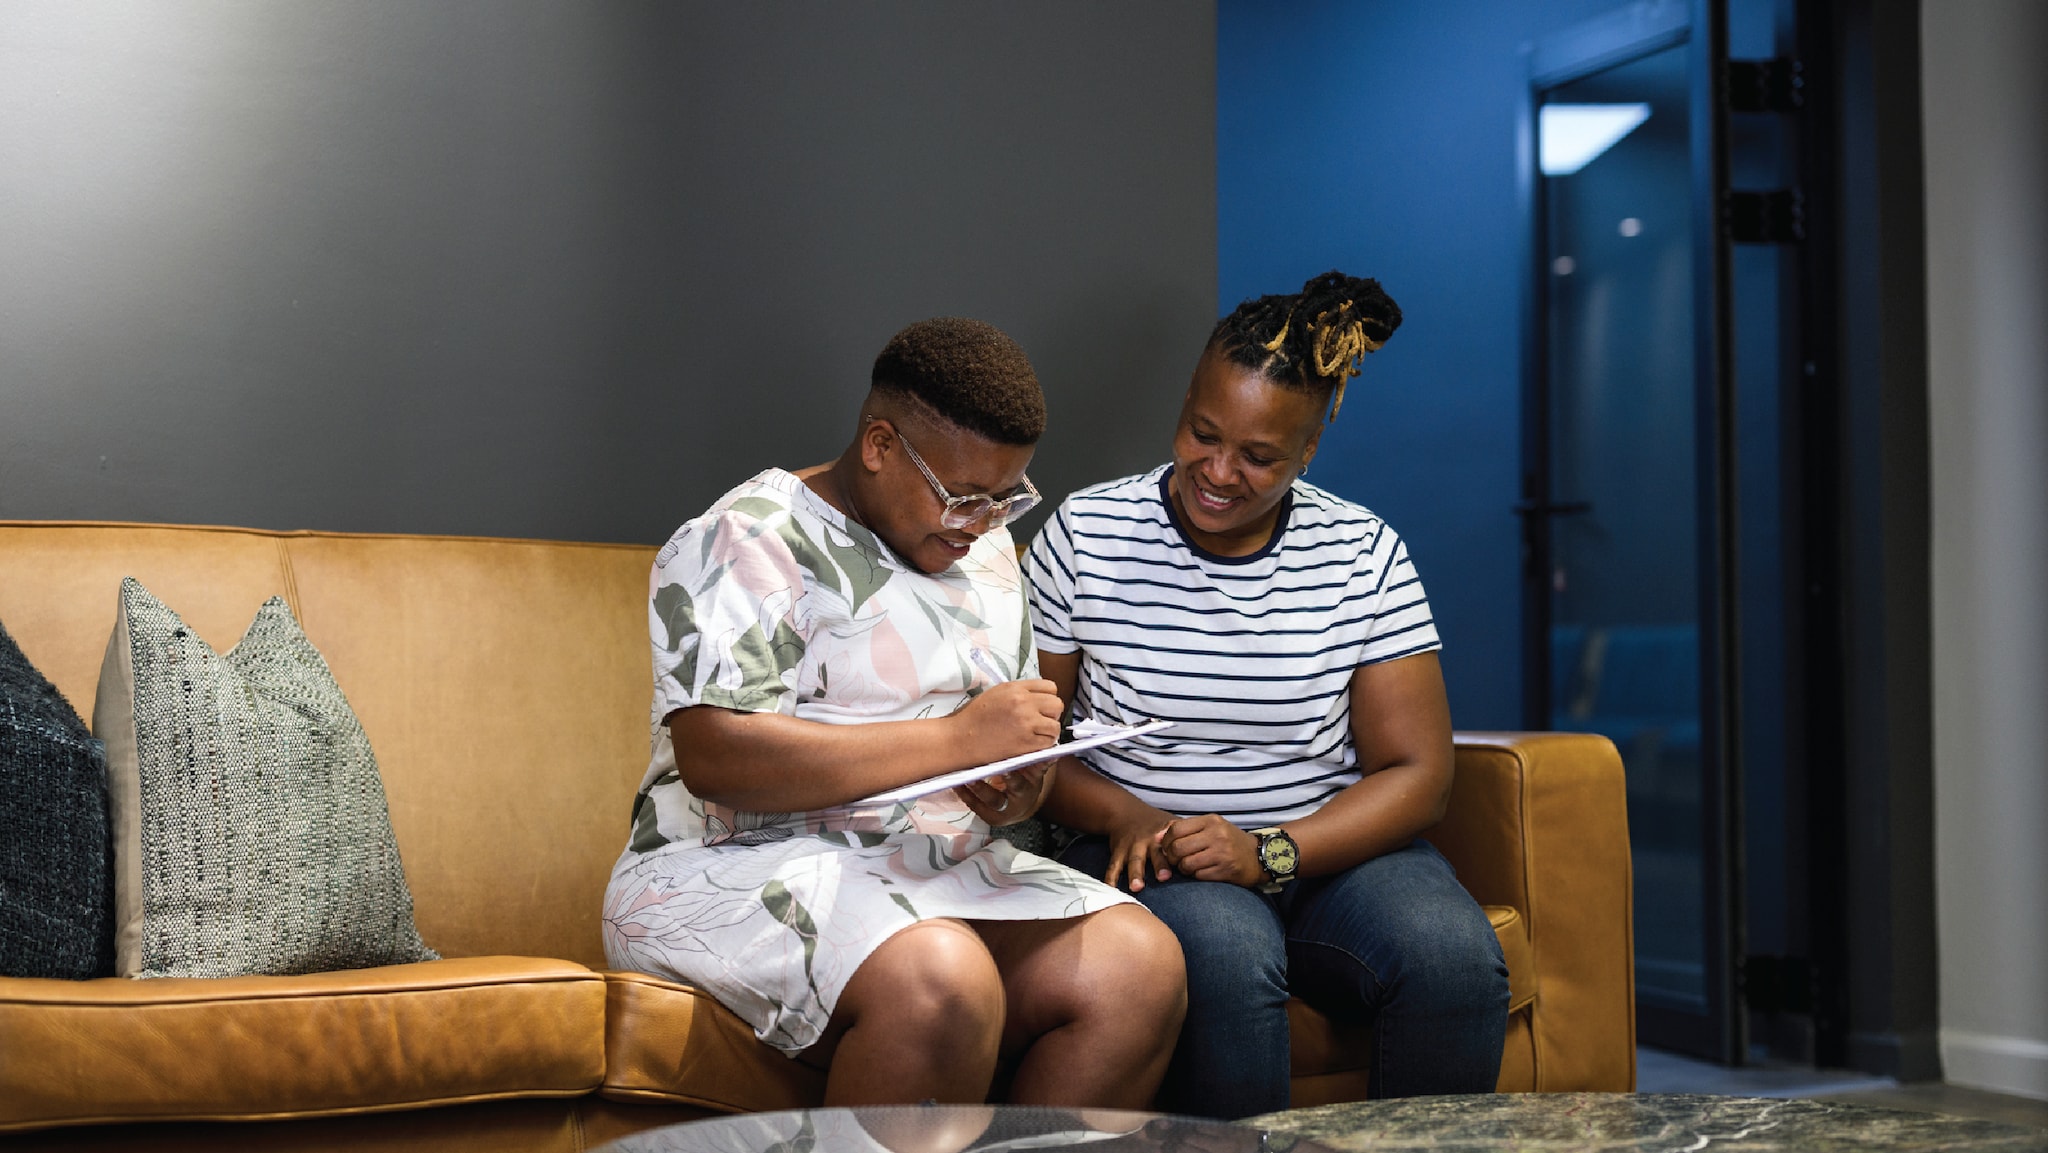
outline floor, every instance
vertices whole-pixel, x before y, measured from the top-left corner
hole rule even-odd
[[[2048,1101],[1938,1083],[1899,1084],[1892,1079],[1839,1070],[1819,1070],[1805,1066],[1764,1064],[1733,1069],[1649,1048],[1638,1048],[1638,1091],[1645,1093],[1698,1093],[1741,1096],[1818,1098],[1879,1107],[1939,1113],[2048,1129]]]

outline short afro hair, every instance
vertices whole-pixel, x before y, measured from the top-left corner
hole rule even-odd
[[[1000,444],[1034,445],[1043,434],[1046,418],[1043,394],[1033,368],[1020,345],[992,325],[968,318],[940,317],[914,323],[895,334],[875,360],[871,377],[874,388],[915,397],[946,421]]]

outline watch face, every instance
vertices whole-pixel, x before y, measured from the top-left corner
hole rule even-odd
[[[1260,858],[1262,866],[1276,878],[1291,875],[1296,869],[1298,861],[1297,848],[1291,837],[1283,832],[1277,832],[1264,838],[1260,846]]]

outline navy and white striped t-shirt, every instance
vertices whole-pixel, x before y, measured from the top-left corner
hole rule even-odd
[[[1082,652],[1074,715],[1124,724],[1162,718],[1177,722],[1169,731],[1083,754],[1089,766],[1158,808],[1185,816],[1214,812],[1248,829],[1305,817],[1359,777],[1349,726],[1349,684],[1355,668],[1441,647],[1422,587],[1399,537],[1376,514],[1298,479],[1284,498],[1273,538],[1264,549],[1244,557],[1221,557],[1193,545],[1170,514],[1166,465],[1141,475],[1092,486],[1068,496],[1035,539],[1026,558],[1035,639],[1045,653]]]

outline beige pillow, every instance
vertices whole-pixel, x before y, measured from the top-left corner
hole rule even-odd
[[[126,578],[100,681],[93,728],[106,747],[115,880],[115,965],[124,977],[202,977],[302,973],[437,959],[418,936],[376,763],[362,729],[331,673],[280,597],[266,602],[238,645],[219,655],[132,578]]]

